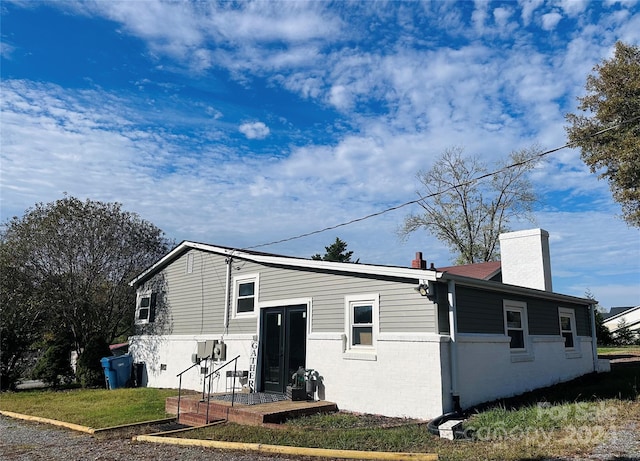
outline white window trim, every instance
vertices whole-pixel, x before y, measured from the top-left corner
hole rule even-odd
[[[137,293],[136,303],[135,320],[135,325],[140,325],[149,324],[152,312],[153,307],[152,302],[153,301],[152,297],[153,293],[152,290],[145,290],[147,291]],[[141,303],[142,299],[149,297],[149,305],[148,309],[149,311],[146,319],[141,319],[139,318],[141,307]]]
[[[575,352],[578,348],[578,343],[579,339],[577,335],[576,326],[576,322],[575,313],[574,309],[558,307],[558,318],[560,331],[560,335],[563,340],[562,342],[566,352]],[[573,347],[567,347],[564,339],[561,318],[564,316],[569,317],[571,324],[571,331],[573,338]]]
[[[524,348],[511,348],[509,342],[508,346],[512,354],[526,354],[530,351],[529,342],[528,316],[527,309],[527,305],[525,302],[508,300],[503,300],[503,312],[504,332],[505,336],[509,337],[508,332],[509,329],[507,325],[507,311],[515,311],[520,312],[522,321],[523,341]]]
[[[233,318],[248,318],[257,317],[259,309],[259,276],[258,272],[253,274],[246,274],[233,277]],[[254,281],[254,307],[252,312],[237,312],[239,293],[239,284],[250,282]]]
[[[375,356],[377,342],[379,334],[379,293],[370,294],[350,295],[345,296],[345,328],[346,338],[344,351],[348,358],[355,358],[351,353],[372,355]],[[353,309],[354,304],[372,304],[372,345],[368,346],[358,345],[352,345]],[[375,360],[374,356],[371,360]]]

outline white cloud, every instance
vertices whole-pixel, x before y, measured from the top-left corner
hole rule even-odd
[[[270,129],[262,122],[248,122],[240,125],[238,129],[243,134],[249,139],[265,139],[270,133]]]
[[[543,34],[534,40],[530,30],[515,29],[518,16],[526,26],[535,18],[547,30],[554,30],[562,18],[578,12],[578,7],[555,4],[550,8],[537,0],[520,2],[520,15],[514,3],[489,10],[485,0],[475,3],[472,22],[452,3],[404,4],[402,8],[419,7],[425,17],[404,13],[400,24],[388,23],[384,36],[371,47],[369,31],[395,15],[386,5],[370,18],[349,17],[351,3],[330,11],[324,2],[242,3],[237,10],[226,3],[99,2],[57,6],[103,15],[121,24],[121,31],[143,39],[153,53],[204,77],[219,66],[253,91],[253,81],[298,95],[311,107],[314,103],[328,115],[308,129],[276,108],[265,118],[307,133],[304,146],[277,141],[278,157],[245,152],[227,141],[239,131],[249,139],[267,139],[272,131],[263,121],[238,122],[232,110],[216,101],[204,100],[176,109],[169,103],[145,109],[128,95],[96,90],[83,92],[30,82],[3,81],[2,213],[18,213],[35,202],[57,199],[63,191],[82,197],[121,201],[175,236],[234,246],[251,245],[303,233],[350,220],[415,198],[415,172],[429,167],[445,148],[461,144],[467,153],[480,155],[489,162],[537,140],[545,149],[565,144],[563,113],[572,109],[590,68],[606,54],[619,34],[638,37],[638,15],[612,14],[572,31],[571,39],[558,46],[556,34]],[[585,277],[583,267],[593,265],[608,285],[624,285],[606,278],[626,267],[637,272],[629,231],[610,221],[616,211],[606,186],[587,170],[574,150],[555,153],[534,174],[535,185],[552,200],[538,214],[539,223],[555,237],[552,258],[557,289],[579,295],[586,284],[597,294],[598,278]],[[393,232],[410,207],[336,231],[365,262],[407,264],[419,249],[439,266],[451,263],[445,247],[424,233],[401,245]],[[335,235],[328,233],[264,249],[305,256],[320,251]],[[590,209],[568,214],[564,206],[588,197]],[[139,78],[140,91],[149,91],[163,84]],[[169,123],[182,123],[198,134],[181,132]],[[614,239],[616,251],[601,251],[588,245],[604,248]],[[415,31],[428,24],[433,29],[418,37]],[[360,14],[378,6],[364,3]],[[396,43],[391,31],[402,27]]]
[[[588,6],[589,2],[588,0],[560,0],[559,5],[565,14],[570,17],[575,17],[581,14],[585,11]]]
[[[558,24],[563,17],[560,13],[556,11],[552,11],[552,12],[541,15],[541,27],[545,30],[549,31],[555,29]]]
[[[541,6],[542,6],[545,0],[518,0],[518,4],[522,7],[521,17],[523,22],[526,27],[530,24],[533,13]]]

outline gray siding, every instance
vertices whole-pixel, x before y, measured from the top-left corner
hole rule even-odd
[[[590,319],[587,305],[560,303],[554,301],[544,300],[531,297],[515,295],[460,286],[456,286],[456,293],[458,320],[458,330],[462,333],[473,333],[504,334],[503,305],[503,300],[509,300],[525,302],[527,306],[529,333],[533,335],[560,335],[558,309],[560,307],[571,308],[575,310],[577,335],[590,336]]]
[[[222,322],[224,310],[226,265],[223,257],[195,250],[191,250],[166,267],[165,271],[167,298],[171,308],[173,320],[173,334],[205,334],[222,333]],[[193,273],[187,273],[186,268],[188,253],[194,254]]]
[[[311,297],[313,301],[313,332],[343,332],[345,323],[345,296],[352,295],[376,293],[380,294],[380,332],[436,332],[436,320],[435,305],[426,298],[419,295],[414,289],[417,285],[415,281],[402,281],[379,278],[342,274],[306,269],[259,265],[245,262],[241,272],[247,273],[260,272],[260,302],[276,301],[291,298]]]
[[[233,291],[233,278],[253,274],[259,274],[258,303],[274,302],[295,298],[312,298],[313,305],[312,320],[312,332],[343,332],[345,327],[345,296],[375,293],[380,295],[380,332],[438,332],[436,305],[427,298],[419,295],[414,289],[417,285],[415,280],[398,280],[367,275],[358,276],[324,271],[265,265],[239,259],[233,259],[231,287]],[[163,285],[163,305],[169,320],[163,327],[163,332],[177,335],[188,334],[222,335],[225,306],[226,267],[225,256],[191,249],[172,262],[160,273],[152,279]],[[232,312],[229,319],[228,334],[257,334],[258,315],[251,317],[233,318]],[[194,254],[193,273],[187,273],[187,258],[189,253]]]

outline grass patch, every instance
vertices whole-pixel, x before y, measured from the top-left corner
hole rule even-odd
[[[280,428],[242,426],[232,423],[202,428],[178,435],[185,438],[307,447],[372,451],[389,451],[437,453],[440,460],[451,461],[474,459],[515,461],[525,459],[543,459],[561,457],[586,456],[598,444],[610,437],[612,429],[624,426],[630,421],[640,422],[640,400],[637,395],[640,382],[640,365],[635,363],[616,365],[611,373],[591,374],[575,380],[525,394],[516,398],[502,400],[484,408],[468,420],[465,427],[475,431],[475,440],[451,441],[440,439],[428,433],[426,425],[410,420],[344,413],[313,415],[289,421]]]
[[[599,355],[605,356],[614,355],[631,355],[640,356],[640,346],[634,345],[629,346],[624,346],[598,347],[597,351]]]
[[[106,390],[92,389],[58,391],[44,391],[40,390],[0,393],[0,410],[10,411],[23,414],[53,419],[96,428],[101,428],[165,418],[170,416],[165,413],[165,401],[166,397],[178,395],[176,390],[142,388]]]
[[[585,457],[599,443],[611,435],[611,430],[631,422],[640,423],[640,364],[636,362],[614,364],[611,373],[591,374],[572,381],[500,401],[481,409],[467,421],[466,427],[475,430],[475,439],[471,441],[449,441],[432,436],[427,430],[426,424],[412,420],[349,413],[323,414],[291,420],[277,428],[245,426],[230,423],[193,430],[174,436],[224,441],[352,450],[438,453],[440,460],[453,461],[473,459],[513,461],[527,459],[544,459],[562,457]],[[0,409],[72,422],[97,428],[163,418],[165,397],[176,395],[176,390],[164,390],[141,388],[111,390],[35,391],[0,394]],[[619,347],[612,354],[621,355]]]

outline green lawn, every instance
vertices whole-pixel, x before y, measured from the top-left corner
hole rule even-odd
[[[184,432],[180,437],[318,448],[437,453],[441,460],[465,460],[469,459],[510,461],[559,457],[585,456],[599,443],[611,435],[610,429],[633,422],[640,423],[640,363],[615,364],[611,373],[593,374],[575,380],[501,401],[476,412],[467,422],[465,427],[475,430],[475,440],[449,441],[429,435],[425,423],[395,419],[396,427],[380,417],[343,413],[313,416],[291,421],[277,428],[225,424]],[[165,397],[176,395],[176,390],[140,389],[12,392],[0,394],[0,409],[55,419],[98,428],[163,418]],[[615,348],[610,355],[635,355],[627,349]]]
[[[156,389],[148,388],[127,388],[112,390],[88,390],[44,391],[40,390],[0,393],[0,410],[8,411],[58,420],[96,428],[102,428],[131,423],[161,419],[170,416],[165,413],[165,397],[177,395],[177,390]]]
[[[622,346],[598,347],[598,356],[619,355],[635,355],[640,356],[640,346],[634,345],[632,346]]]

